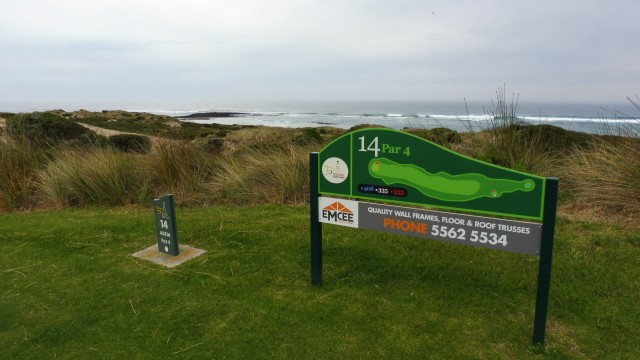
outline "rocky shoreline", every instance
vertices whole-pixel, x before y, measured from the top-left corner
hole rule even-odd
[[[244,116],[249,115],[249,113],[237,112],[201,112],[182,116],[178,116],[175,118],[182,119],[198,119],[219,118],[224,118]]]

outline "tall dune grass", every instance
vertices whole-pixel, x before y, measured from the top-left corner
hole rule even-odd
[[[575,148],[584,148],[590,146],[594,137],[588,134],[571,131],[545,124],[537,125],[527,124],[517,118],[517,111],[518,97],[512,95],[511,103],[507,103],[505,86],[496,90],[496,100],[486,112],[491,121],[489,127],[478,132],[472,133],[472,156],[494,164],[513,169],[540,175],[553,175],[558,162]]]
[[[139,157],[140,166],[139,170],[146,172],[151,179],[154,191],[157,195],[168,192],[174,193],[179,201],[186,203],[202,203],[202,193],[207,184],[219,166],[219,156],[202,151],[199,147],[184,141],[166,140],[162,139],[156,142],[148,155]]]
[[[625,137],[613,140],[599,141],[596,146],[591,149],[573,152],[564,162],[561,177],[565,179],[564,189],[573,197],[574,202],[593,207],[630,214],[640,214],[640,138],[634,137]]]
[[[105,205],[112,206],[146,202],[150,196],[150,178],[143,172],[139,171],[140,167],[134,156],[122,153],[111,149],[94,148],[89,150],[67,149],[60,152],[56,159],[50,162],[46,168],[42,170],[39,176],[39,190],[46,204],[51,206],[62,207],[77,205]]]
[[[496,92],[496,100],[491,102],[491,107],[485,110],[486,116],[490,118],[490,126],[482,131],[474,133],[472,148],[475,152],[474,156],[488,162],[509,168],[539,174],[543,172],[550,158],[545,148],[545,140],[539,131],[525,130],[525,126],[519,123],[516,113],[518,100],[513,96],[509,104],[506,99],[506,87],[500,87]]]
[[[0,210],[10,210],[27,208],[34,205],[34,186],[36,178],[36,173],[45,161],[46,157],[44,152],[34,148],[26,141],[21,141],[20,139],[8,138],[0,141]]]
[[[309,152],[316,150],[309,146],[296,146],[292,144],[287,144],[282,147],[250,147],[225,158],[223,165],[210,184],[210,192],[213,198],[226,202],[241,203],[302,203],[308,200],[308,189],[309,177],[308,162]]]
[[[115,206],[136,203],[146,205],[152,198],[169,192],[175,194],[179,204],[190,206],[208,205],[218,203],[248,204],[263,203],[304,203],[308,198],[308,152],[318,149],[290,144],[281,146],[247,147],[226,156],[209,154],[186,142],[170,141],[158,141],[151,152],[145,155],[124,153],[111,149],[93,149],[89,150],[69,149],[61,151],[38,175],[39,180],[37,189],[45,205],[57,207],[96,205]]]
[[[564,159],[560,175],[565,178],[564,192],[570,196],[573,203],[581,206],[590,208],[605,214],[609,217],[613,214],[621,214],[626,216],[626,223],[636,226],[640,225],[640,219],[638,215],[640,211],[640,131],[634,125],[638,121],[629,116],[630,123],[623,123],[613,128],[608,127],[602,132],[608,135],[597,138],[592,148],[581,151],[575,151]],[[631,104],[640,112],[640,104],[633,99],[628,97]]]

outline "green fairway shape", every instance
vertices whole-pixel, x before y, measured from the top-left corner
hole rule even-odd
[[[503,194],[518,191],[528,192],[534,189],[535,185],[532,179],[519,181],[504,179],[493,179],[481,174],[473,173],[454,175],[443,172],[432,174],[421,168],[412,164],[401,164],[385,158],[374,158],[369,163],[369,171],[370,175],[381,180],[387,185],[398,184],[406,185],[416,189],[426,196],[445,201],[456,201],[461,202],[468,201],[483,197],[498,198]]]

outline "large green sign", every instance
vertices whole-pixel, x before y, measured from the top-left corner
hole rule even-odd
[[[320,152],[310,154],[310,187],[311,283],[317,285],[322,284],[322,223],[326,223],[402,234],[449,242],[540,256],[532,343],[544,344],[550,284],[558,185],[558,178],[544,178],[493,165],[464,156],[407,133],[386,129],[366,129],[349,133],[335,140]],[[384,205],[379,201],[402,203],[536,220],[543,224]],[[376,204],[343,199],[347,198],[378,200]],[[342,197],[331,198],[320,194]]]
[[[440,208],[531,219],[542,220],[544,204],[545,178],[500,167],[467,157],[410,134],[390,129],[366,129],[346,134],[325,147],[319,154],[319,193],[323,194],[419,205],[427,205]]]

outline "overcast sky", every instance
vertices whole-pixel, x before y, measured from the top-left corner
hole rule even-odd
[[[68,0],[0,0],[0,100],[125,99],[210,99],[233,100],[272,99],[297,100],[461,100],[484,100],[492,98],[499,85],[506,84],[508,93],[517,92],[523,101],[624,102],[626,97],[640,94],[640,0],[569,1],[387,0]]]

